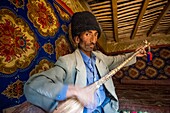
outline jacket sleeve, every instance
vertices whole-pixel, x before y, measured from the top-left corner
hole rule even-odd
[[[67,69],[64,62],[62,60],[58,59],[56,66],[48,70],[41,73],[36,74],[31,76],[27,82],[25,83],[24,88],[24,93],[27,99],[27,101],[31,102],[31,103],[40,107],[49,112],[51,112],[55,109],[58,104],[57,98],[56,98],[57,96],[65,85],[63,83],[66,76],[66,71]]]
[[[118,66],[130,57],[133,53],[133,52],[120,55],[110,56],[108,56],[100,52],[99,51],[99,56],[106,64],[109,68],[111,70],[117,67]],[[127,63],[124,67],[134,64],[136,62],[136,58],[135,56],[132,60]]]

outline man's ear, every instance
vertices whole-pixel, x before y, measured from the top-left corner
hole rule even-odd
[[[77,45],[80,41],[79,37],[77,36],[76,37],[75,35],[74,40]]]

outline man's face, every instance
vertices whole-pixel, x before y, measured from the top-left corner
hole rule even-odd
[[[83,32],[79,35],[78,39],[79,37],[78,45],[79,43],[79,50],[80,48],[83,52],[88,53],[92,51],[93,51],[94,48],[96,44],[98,37],[98,32],[95,30],[90,30]]]

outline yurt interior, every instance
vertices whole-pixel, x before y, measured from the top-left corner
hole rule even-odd
[[[113,56],[118,54],[122,54],[135,51],[139,47],[143,47],[147,45],[146,49],[147,55],[143,57],[138,57],[135,64],[129,66],[123,67],[113,75],[110,79],[112,79],[119,102],[119,113],[170,113],[170,0],[0,0],[0,113],[47,113],[43,109],[27,101],[24,92],[24,86],[28,79],[35,74],[48,70],[54,66],[59,57],[72,53],[77,48],[72,38],[70,23],[72,15],[77,12],[88,11],[92,13],[96,18],[101,29],[101,34],[96,45],[96,49],[109,56]]]

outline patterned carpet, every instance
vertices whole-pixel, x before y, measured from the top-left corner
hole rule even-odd
[[[133,85],[124,84],[126,85],[115,84],[117,93],[120,103],[120,111],[122,111],[122,113],[140,113],[144,112],[149,113],[170,113],[170,87],[165,85],[137,85],[131,84]],[[126,111],[128,112],[125,112]]]
[[[118,84],[116,83],[115,85],[117,94],[119,99],[120,104],[120,108],[119,113],[170,113],[170,89],[169,85],[147,85],[137,84],[139,85],[131,84]],[[43,110],[27,102],[25,102],[19,106],[17,107],[19,108],[14,109],[12,113],[46,113]],[[12,112],[5,112],[7,113],[11,113]]]

